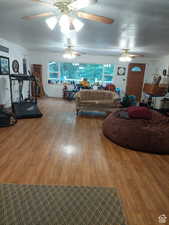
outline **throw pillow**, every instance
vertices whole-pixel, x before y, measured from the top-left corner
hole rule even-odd
[[[152,113],[149,109],[145,107],[135,106],[130,106],[132,107],[128,107],[128,113],[130,118],[146,119],[150,120],[152,117]]]

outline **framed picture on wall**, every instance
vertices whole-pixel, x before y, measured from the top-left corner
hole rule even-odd
[[[9,59],[8,57],[0,56],[0,75],[9,75],[10,74],[10,70]]]
[[[117,75],[121,76],[125,76],[126,74],[126,67],[122,66],[118,66],[117,69]]]

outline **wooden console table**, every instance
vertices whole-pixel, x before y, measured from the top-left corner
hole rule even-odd
[[[160,85],[149,84],[147,83],[145,84],[144,85],[143,92],[150,96],[149,99],[150,97],[150,103],[152,108],[155,109],[156,103],[156,98],[160,97],[164,97],[167,94],[168,90],[168,85],[164,84]]]
[[[161,84],[163,85],[157,85],[145,83],[144,85],[143,92],[144,92],[149,95],[156,97],[162,97],[166,95],[168,88],[168,86],[164,84],[165,85]]]

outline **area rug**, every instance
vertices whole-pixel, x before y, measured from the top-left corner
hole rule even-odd
[[[118,197],[116,189],[112,188],[93,187],[59,186],[28,185],[6,184],[0,184],[0,225],[126,225],[119,197]]]

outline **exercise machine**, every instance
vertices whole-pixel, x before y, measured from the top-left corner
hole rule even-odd
[[[38,90],[37,82],[35,76],[34,76],[29,73],[29,75],[21,74],[11,74],[10,77],[10,81],[11,99],[12,109],[14,114],[15,114],[17,119],[32,118],[39,118],[43,116],[43,115],[40,111],[37,104],[37,88]],[[14,100],[13,92],[14,82],[16,82],[18,83],[19,91],[19,95],[17,99],[18,100]],[[29,82],[28,83],[28,93],[27,98],[24,99],[23,92],[23,86],[25,81]]]

